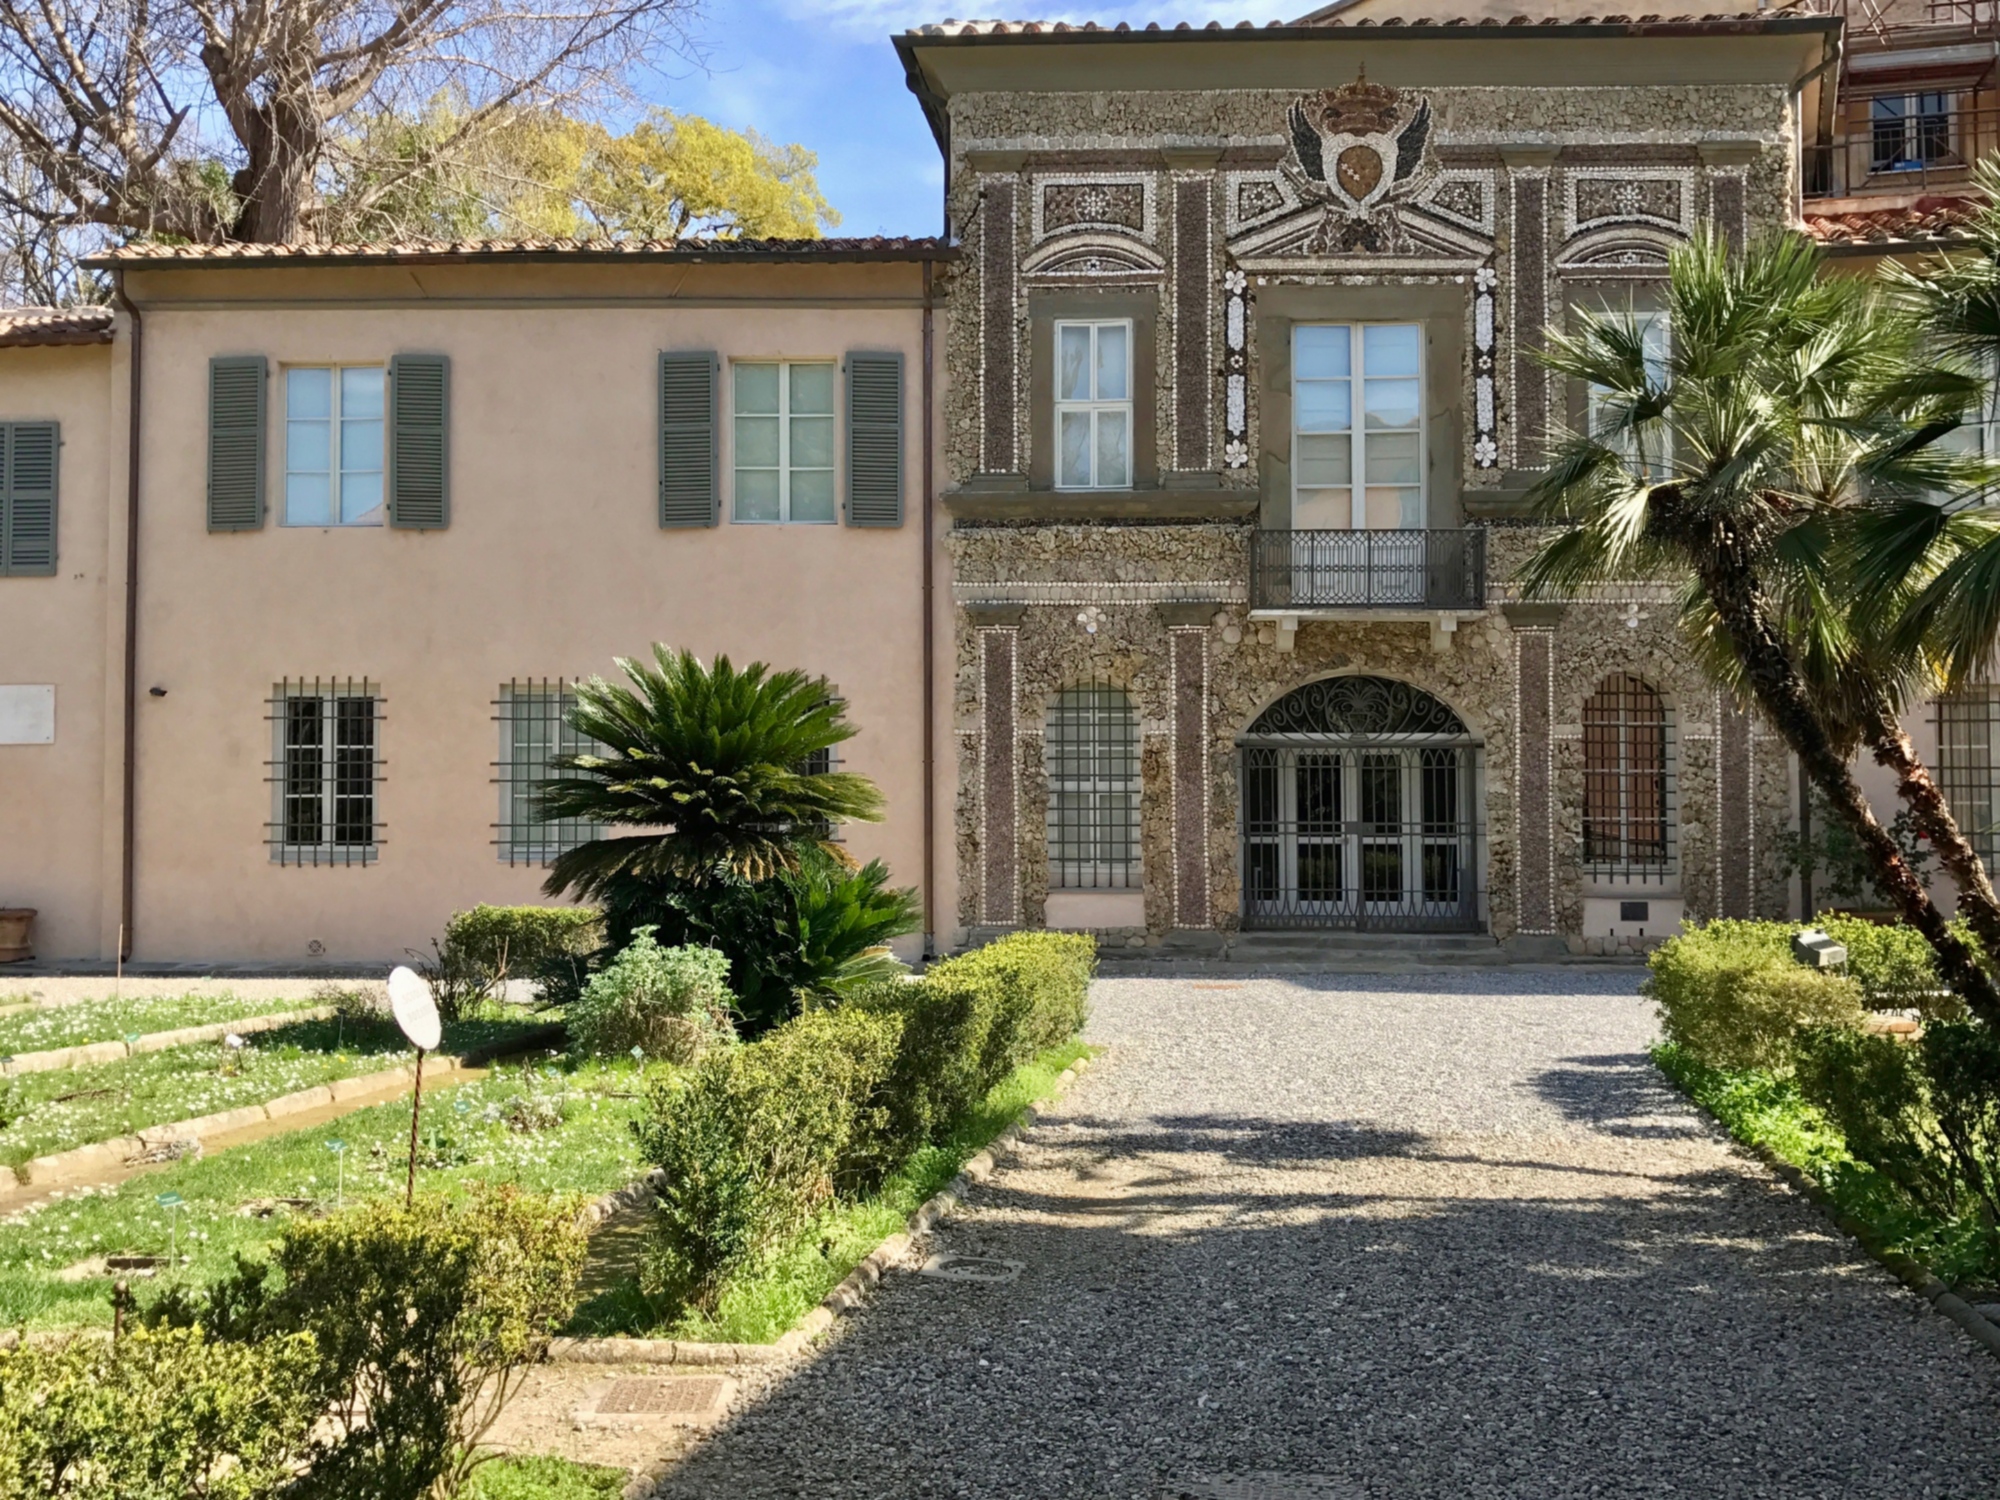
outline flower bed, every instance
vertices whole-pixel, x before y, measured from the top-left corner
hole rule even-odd
[[[318,1085],[379,1070],[410,1057],[412,1051],[393,1025],[384,1021],[357,1023],[328,1019],[285,1026],[244,1038],[240,1048],[221,1042],[178,1047],[95,1066],[14,1076],[0,1082],[0,1164],[16,1168],[38,1157],[164,1125],[261,1102]],[[447,1028],[443,1051],[460,1052],[534,1030],[541,1020],[511,1018],[463,1021]]]
[[[286,1001],[269,998],[247,998],[227,993],[215,995],[191,995],[92,1000],[35,1009],[0,1017],[0,1057],[100,1042],[125,1040],[135,1036],[260,1016],[313,1009],[327,1002],[315,999]]]
[[[80,1189],[0,1221],[0,1328],[105,1325],[111,1321],[110,1273],[91,1264],[96,1257],[126,1253],[165,1257],[177,1238],[182,1262],[171,1273],[195,1283],[217,1279],[230,1269],[237,1252],[255,1254],[272,1241],[285,1214],[317,1212],[404,1189],[411,1105],[404,1100],[370,1107],[321,1126],[272,1137],[201,1160],[179,1163],[105,1189]],[[571,1065],[546,1058],[534,1064],[498,1066],[484,1078],[426,1093],[418,1179],[421,1188],[457,1190],[478,1182],[513,1183],[531,1191],[599,1194],[633,1180],[644,1170],[628,1123],[643,1107],[634,1063]],[[516,1124],[549,1119],[548,1109],[514,1101],[564,1097],[560,1120],[528,1131]],[[141,1300],[157,1294],[165,1279],[132,1282]],[[177,1210],[160,1206],[161,1194],[179,1194]],[[336,1139],[346,1148],[337,1158],[328,1144]]]

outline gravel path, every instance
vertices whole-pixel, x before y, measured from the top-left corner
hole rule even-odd
[[[897,1273],[816,1360],[749,1391],[735,1418],[668,1477],[658,1494],[675,1497],[962,1497],[1325,1500],[1500,1497],[1989,1497],[2000,1493],[2000,1365],[1864,1258],[1762,1169],[1738,1157],[1663,1084],[1642,1054],[1654,1025],[1629,972],[1511,971],[1279,981],[1105,980],[1098,984],[1090,1036],[1110,1051],[936,1239],[934,1249],[1024,1262],[1017,1282],[981,1286]]]

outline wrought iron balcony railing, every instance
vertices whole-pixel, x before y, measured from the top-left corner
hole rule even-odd
[[[1485,607],[1485,532],[1479,528],[1445,530],[1293,530],[1256,532],[1252,543],[1250,593],[1252,608],[1274,610],[1362,609],[1467,610]]]

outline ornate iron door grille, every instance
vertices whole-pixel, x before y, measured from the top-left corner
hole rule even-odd
[[[1241,744],[1243,916],[1247,928],[1305,928],[1394,931],[1481,931],[1484,927],[1480,882],[1482,830],[1477,818],[1479,747],[1452,711],[1415,687],[1379,678],[1335,678],[1300,689],[1261,715]]]

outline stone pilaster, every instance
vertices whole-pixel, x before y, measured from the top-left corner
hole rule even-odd
[[[1011,177],[992,177],[985,181],[981,211],[979,387],[982,411],[979,469],[986,473],[1017,473],[1024,469],[1018,441],[1018,328],[1016,307],[1017,247],[1017,181]]]
[[[1750,801],[1754,778],[1755,739],[1751,716],[1722,694],[1718,694],[1716,709],[1717,740],[1716,811],[1716,913],[1721,917],[1746,919],[1755,916],[1754,878],[1755,874],[1754,819]]]
[[[1514,626],[1515,668],[1514,712],[1516,739],[1515,779],[1517,896],[1521,934],[1546,935],[1557,932],[1556,854],[1555,701],[1554,668],[1556,611],[1547,607],[1515,607],[1508,611]]]
[[[1172,689],[1173,883],[1173,922],[1176,927],[1206,929],[1213,925],[1209,883],[1209,844],[1211,780],[1209,762],[1208,707],[1209,699],[1207,629],[1202,626],[1175,626],[1170,629],[1172,648]]]
[[[990,925],[1018,925],[1020,918],[1018,857],[1020,765],[1017,732],[1016,678],[1019,626],[980,627],[979,631],[981,720],[981,921]]]
[[[1211,426],[1215,361],[1211,349],[1211,307],[1213,302],[1211,180],[1207,175],[1174,180],[1174,318],[1173,469],[1180,471],[1205,471],[1213,468]]]

